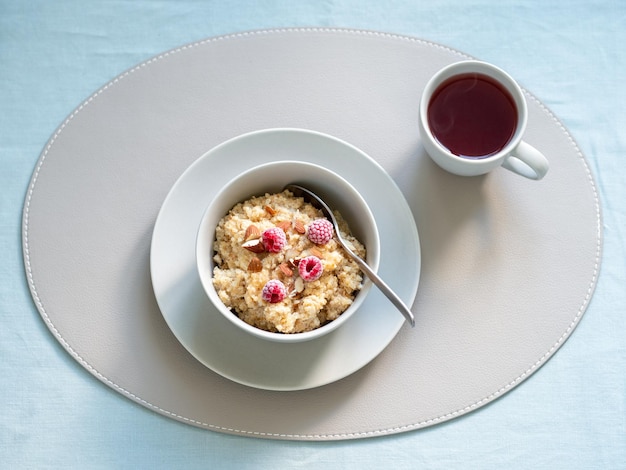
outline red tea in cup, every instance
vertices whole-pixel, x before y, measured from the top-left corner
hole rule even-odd
[[[523,91],[511,76],[494,65],[476,60],[465,60],[447,65],[434,74],[427,82],[421,95],[418,124],[422,143],[429,157],[443,169],[460,176],[476,176],[486,174],[500,166],[519,175],[536,180],[542,179],[548,171],[549,163],[545,156],[537,149],[523,140],[528,118],[528,110]]]
[[[514,135],[518,124],[518,111],[513,97],[502,85],[489,76],[472,72],[454,76],[446,80],[437,87],[429,103],[427,114],[430,130],[438,142],[452,153],[465,158],[484,158],[497,154],[508,144]]]

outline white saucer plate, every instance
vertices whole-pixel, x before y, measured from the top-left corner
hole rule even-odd
[[[239,330],[221,316],[205,294],[196,270],[195,249],[196,235],[204,210],[223,184],[253,166],[277,160],[299,160],[321,165],[342,175],[360,192],[369,205],[379,227],[381,243],[381,258],[378,273],[409,306],[413,304],[419,283],[421,260],[419,237],[412,213],[402,193],[393,180],[377,162],[355,147],[331,136],[303,129],[266,129],[245,134],[220,144],[195,161],[180,177],[170,190],[157,217],[153,233],[150,258],[152,282],[158,305],[170,329],[183,346],[199,361],[213,371],[235,382],[260,389],[289,391],[309,389],[337,381],[362,368],[384,350],[402,327],[409,328],[402,316],[378,289],[372,288],[359,311],[340,328],[320,339],[294,344],[280,344],[262,340]]]

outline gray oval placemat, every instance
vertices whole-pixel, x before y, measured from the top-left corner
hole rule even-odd
[[[601,256],[600,207],[594,181],[583,155],[561,123],[530,94],[527,139],[550,159],[551,169],[542,182],[529,181],[500,168],[486,177],[462,178],[443,172],[424,155],[417,130],[418,99],[428,78],[443,65],[468,57],[442,46],[414,38],[363,31],[308,28],[260,31],[213,38],[164,53],[120,75],[79,106],[54,133],[37,162],[25,201],[23,221],[23,245],[26,273],[35,304],[56,339],[91,373],[123,395],[170,418],[220,432],[270,438],[310,440],[349,439],[403,432],[436,424],[477,409],[517,386],[552,357],[578,324],[595,288]],[[372,363],[347,378],[320,388],[295,392],[269,392],[235,384],[203,367],[176,341],[159,312],[150,284],[149,251],[152,228],[160,206],[175,180],[200,155],[226,139],[255,129],[298,126],[334,135],[363,149],[385,168],[404,192],[417,222],[423,256],[420,286],[414,307],[416,328],[403,328],[389,347]]]

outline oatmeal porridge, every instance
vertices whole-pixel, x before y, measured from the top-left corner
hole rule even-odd
[[[248,324],[267,331],[285,333],[297,333],[313,330],[335,319],[349,307],[362,286],[363,276],[357,264],[347,256],[334,237],[332,225],[321,212],[286,189],[281,193],[258,196],[238,204],[218,223],[215,234],[213,284],[222,302]],[[365,258],[366,248],[350,233],[349,228],[340,213],[335,212],[341,233],[353,251],[361,258]]]

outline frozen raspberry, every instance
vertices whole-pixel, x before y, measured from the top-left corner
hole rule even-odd
[[[333,226],[331,222],[326,219],[315,219],[311,224],[309,224],[307,237],[310,241],[318,245],[323,245],[327,243],[332,239],[333,233]]]
[[[318,257],[314,256],[307,256],[299,261],[298,265],[298,269],[300,277],[305,281],[314,281],[320,278],[323,271],[323,267],[321,261]]]
[[[284,285],[281,281],[277,280],[269,280],[265,285],[262,291],[262,298],[266,301],[272,303],[277,303],[282,301],[286,296],[286,289]]]
[[[264,247],[266,251],[274,253],[278,253],[283,249],[286,244],[286,237],[285,233],[281,228],[277,227],[273,227],[262,232],[261,239]]]

